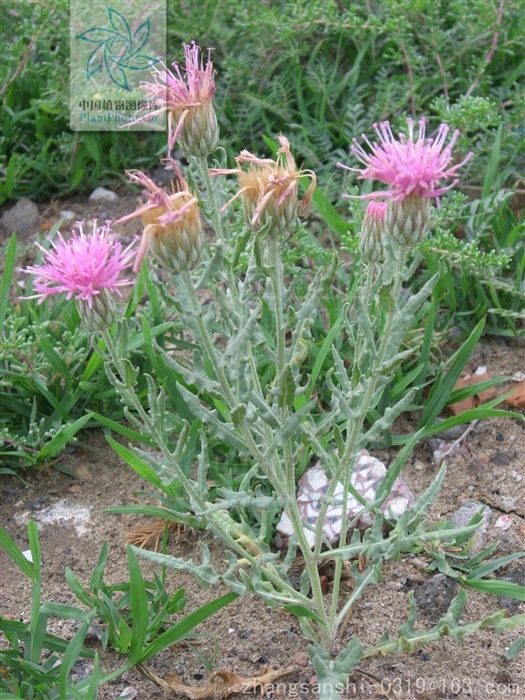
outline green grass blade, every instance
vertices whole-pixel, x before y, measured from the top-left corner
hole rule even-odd
[[[492,148],[491,153],[483,186],[482,195],[482,199],[488,197],[495,182],[500,160],[500,156],[502,133],[503,126],[500,124],[497,131],[494,143]]]
[[[87,700],[96,700],[98,695],[99,679],[99,658],[98,654],[95,654],[92,673],[91,673],[89,685],[87,687],[85,691],[84,698]]]
[[[148,630],[148,603],[141,570],[136,556],[133,551],[130,545],[127,545],[128,566],[131,586],[130,604],[133,623],[133,634],[129,656],[130,663],[134,664],[138,663],[142,653]]]
[[[306,404],[311,395],[326,357],[331,347],[335,337],[343,323],[343,314],[342,311],[332,326],[323,343],[316,358],[311,375],[311,381],[309,390],[303,395],[297,397],[294,404],[295,410],[298,410]]]
[[[3,337],[3,326],[6,315],[7,306],[14,268],[16,256],[16,235],[14,232],[10,239],[7,249],[5,263],[2,278],[0,282],[0,341]]]
[[[427,375],[430,355],[433,339],[436,308],[436,302],[433,297],[429,307],[424,337],[419,356],[418,363],[421,367],[420,373],[414,381],[414,386],[420,386],[414,398],[414,402],[417,406],[421,402],[425,384],[425,380]]]
[[[468,579],[460,576],[457,580],[464,585],[478,591],[494,595],[507,597],[522,601],[525,601],[525,586],[498,579],[494,580],[478,579]]]
[[[165,486],[161,480],[151,467],[130,450],[116,442],[113,438],[106,436],[108,442],[122,459],[138,473],[141,477],[145,479],[151,484],[164,492],[166,491]]]
[[[89,624],[88,622],[84,622],[80,627],[69,643],[60,666],[59,685],[60,698],[67,698],[67,684],[69,673],[73,665],[80,655],[83,645],[84,640]]]
[[[68,390],[72,390],[72,380],[71,375],[67,366],[59,354],[55,349],[50,341],[47,337],[42,337],[39,342],[39,346],[49,363],[58,374],[65,379]]]
[[[23,572],[33,581],[35,581],[37,577],[37,571],[31,562],[28,561],[10,537],[4,528],[0,526],[0,546]]]
[[[196,626],[222,608],[235,600],[239,595],[235,593],[230,593],[221,597],[206,604],[192,613],[186,616],[179,622],[158,637],[146,647],[138,660],[141,663],[167,648],[181,639]]]
[[[43,615],[58,617],[62,619],[73,620],[77,620],[84,623],[89,621],[88,614],[83,610],[77,607],[53,602],[51,601],[46,601],[42,606],[41,611]]]
[[[37,461],[43,461],[50,459],[63,450],[63,449],[76,433],[83,428],[86,423],[90,420],[91,416],[87,414],[88,415],[82,416],[72,423],[61,429],[42,449],[38,454],[36,458]]]
[[[525,556],[525,552],[519,552],[499,558],[491,562],[488,562],[472,570],[466,578],[468,579],[481,578],[516,559]]]
[[[422,417],[418,425],[418,429],[431,425],[447,403],[454,388],[454,387],[471,355],[473,350],[483,331],[485,324],[485,319],[482,319],[473,331],[467,340],[455,354],[451,365],[445,377],[440,380],[439,376],[434,383],[434,386],[425,405],[425,409]]]
[[[107,541],[105,541],[101,549],[97,562],[90,579],[90,590],[95,592],[101,589],[103,584],[103,578],[107,561],[109,546]]]
[[[509,394],[499,397],[492,402],[480,406],[462,413],[457,416],[453,416],[438,423],[429,425],[417,431],[418,439],[426,439],[458,425],[471,422],[477,420],[492,418],[511,418],[525,420],[525,415],[510,411],[491,408],[493,404],[500,402],[512,394]],[[392,445],[404,445],[407,441],[412,439],[416,433],[393,436]]]
[[[92,607],[93,602],[89,595],[85,590],[69,567],[65,567],[65,575],[66,581],[74,594],[85,606]]]
[[[512,661],[515,657],[521,650],[525,645],[525,637],[521,637],[509,647],[503,654],[504,658],[508,661]]]

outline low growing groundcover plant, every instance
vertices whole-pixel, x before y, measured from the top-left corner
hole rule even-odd
[[[155,71],[155,83],[144,87],[157,95],[158,82],[167,86],[164,105],[170,124],[166,168],[172,172],[171,191],[165,191],[139,170],[129,171],[128,178],[145,188],[138,209],[121,220],[140,215],[144,228],[133,271],[143,270],[152,257],[170,279],[156,284],[162,310],[183,320],[185,354],[173,344],[156,342],[144,321],[143,332],[152,369],[144,396],[135,391],[140,372],[129,359],[129,322],[118,315],[114,295],[123,283],[119,275],[131,263],[132,247],[123,252],[107,225],[58,243],[31,269],[40,301],[65,292],[76,299],[79,315],[95,340],[94,349],[105,359],[107,376],[121,400],[133,428],[125,434],[156,448],[154,453],[110,441],[118,453],[159,491],[162,506],[148,510],[172,520],[207,528],[226,545],[224,568],[214,569],[206,543],[200,541],[201,561],[134,549],[136,554],[168,567],[192,573],[203,587],[223,583],[235,594],[256,593],[271,606],[281,606],[299,617],[323,700],[336,699],[353,668],[365,657],[415,649],[448,635],[461,642],[466,635],[489,625],[502,632],[524,625],[525,615],[506,617],[503,610],[470,625],[460,621],[469,587],[525,599],[522,586],[482,579],[504,563],[502,559],[477,568],[480,558],[469,555],[471,536],[480,525],[480,515],[460,529],[448,522],[431,525],[425,518],[444,481],[445,464],[425,493],[397,510],[387,500],[416,441],[444,428],[431,425],[448,399],[435,385],[426,404],[422,401],[424,386],[415,381],[422,373],[428,348],[428,335],[406,342],[415,320],[427,311],[439,274],[432,275],[414,294],[402,288],[422,262],[418,247],[428,236],[435,204],[458,182],[459,172],[472,154],[456,159],[453,148],[459,134],[442,123],[435,138],[429,137],[425,120],[408,120],[406,132],[395,137],[387,121],[375,127],[379,142],[354,142],[352,150],[360,164],[359,178],[381,182],[387,187],[365,195],[367,206],[352,267],[352,287],[343,288],[340,319],[324,337],[321,356],[331,361],[319,387],[319,367],[312,366],[312,329],[340,271],[337,253],[325,251],[316,270],[301,268],[291,254],[306,229],[300,221],[316,198],[316,174],[297,168],[288,139],[280,134],[274,158],[261,158],[244,149],[228,169],[213,109],[214,73],[212,64],[195,44],[186,47],[186,69]],[[415,601],[410,593],[410,617],[393,639],[386,632],[375,646],[364,648],[356,634],[339,653],[335,652],[341,631],[366,588],[380,581],[383,562],[423,550],[436,560],[440,569],[463,584],[445,616],[430,630],[415,629]],[[356,485],[356,464],[367,448],[385,439],[398,415],[424,407],[418,430],[408,438],[383,478],[363,493]],[[312,503],[314,513],[304,518],[296,481],[316,461],[327,481]],[[515,415],[495,408],[499,398],[481,409],[448,421],[446,426],[480,417]],[[284,547],[279,551],[271,544],[276,520],[285,516],[292,529]],[[331,594],[324,595],[318,566],[329,558],[335,562]],[[407,362],[413,362],[411,379],[395,392],[384,393]],[[290,570],[299,550],[306,564],[297,587],[290,577]],[[177,142],[189,164],[186,178],[170,154]],[[209,474],[219,454],[226,476],[217,487]],[[355,581],[350,595],[344,598],[340,584],[345,569]],[[187,460],[188,445],[199,436],[198,460]],[[472,348],[484,328],[480,322],[465,347]],[[213,244],[206,244],[203,219],[216,235]],[[451,367],[448,385],[461,364],[457,356]],[[339,353],[342,338],[352,350],[349,356]],[[237,178],[238,190],[231,196],[230,174]],[[451,551],[457,552],[461,565],[447,560]],[[178,416],[168,405],[176,397]]]

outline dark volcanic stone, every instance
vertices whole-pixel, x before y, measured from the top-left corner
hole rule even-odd
[[[512,452],[508,453],[508,452],[499,451],[495,452],[491,455],[489,460],[491,464],[498,466],[506,466],[516,457],[516,453]]]
[[[458,583],[441,573],[434,576],[415,590],[415,596],[416,602],[420,610],[432,621],[438,621],[447,611],[451,602],[457,593],[458,587]]]
[[[502,580],[514,583],[525,588],[525,564],[520,564],[511,569],[506,576],[502,577]],[[520,606],[520,601],[516,599],[504,596],[498,596],[499,605],[503,608],[506,608],[510,614],[515,614]]]

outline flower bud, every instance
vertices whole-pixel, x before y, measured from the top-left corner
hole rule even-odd
[[[370,263],[380,262],[384,256],[383,238],[385,230],[385,216],[387,208],[386,202],[381,202],[371,201],[367,207],[359,239],[359,250],[364,260]]]
[[[398,201],[389,200],[386,213],[386,227],[387,233],[391,239],[399,245],[405,247],[411,247],[417,245],[425,236],[429,227],[431,206],[430,199],[426,197],[421,197],[417,195],[412,195]]]
[[[253,231],[258,231],[265,226],[269,226],[269,234],[276,235],[292,232],[296,227],[298,214],[307,215],[316,184],[316,177],[313,171],[297,169],[290,147],[288,139],[281,135],[278,138],[280,146],[276,160],[258,158],[244,149],[236,159],[239,168],[233,170],[221,169],[209,169],[212,176],[233,173],[237,175],[240,188],[236,195],[224,206],[223,210],[240,195],[244,214],[248,224]],[[309,177],[311,182],[303,199],[299,201],[298,182],[302,176]],[[246,169],[241,168],[243,164],[248,165]]]
[[[188,113],[182,124],[178,137],[178,142],[182,151],[185,156],[206,157],[211,154],[216,150],[219,140],[219,128],[214,108],[211,99],[203,102]]]
[[[76,306],[82,322],[90,332],[100,331],[110,327],[117,319],[117,309],[111,294],[106,288],[102,288],[98,294],[92,296],[90,302],[79,298],[76,299]]]
[[[120,223],[136,216],[140,216],[145,227],[133,269],[137,273],[148,247],[163,268],[177,274],[190,269],[198,262],[202,250],[203,238],[200,211],[197,198],[189,192],[187,183],[178,169],[174,161],[170,159],[171,168],[176,172],[172,184],[173,191],[170,195],[157,185],[141,171],[131,171],[127,173],[131,182],[140,183],[146,187],[143,193],[147,200],[131,214],[120,218],[116,223]]]
[[[196,198],[192,198],[189,202],[190,206],[182,212],[183,202],[180,209],[173,212],[167,212],[157,217],[158,223],[148,223],[144,230],[144,235],[149,242],[151,252],[163,268],[178,274],[184,270],[191,270],[199,260],[202,249],[203,240],[200,213]],[[144,222],[153,217],[142,216]]]

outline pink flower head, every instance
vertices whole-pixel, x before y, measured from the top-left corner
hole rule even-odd
[[[425,119],[419,120],[419,132],[415,140],[414,135],[414,121],[408,118],[408,138],[402,132],[397,140],[394,136],[388,121],[373,125],[381,143],[372,144],[364,134],[362,136],[372,153],[367,153],[354,137],[351,151],[365,167],[363,169],[349,168],[339,163],[338,166],[360,173],[359,179],[378,180],[388,186],[387,191],[378,191],[362,197],[366,199],[379,198],[389,198],[395,202],[400,202],[410,196],[434,198],[439,207],[439,198],[457,183],[457,171],[474,155],[470,152],[462,162],[452,165],[452,150],[460,131],[455,130],[449,143],[445,147],[445,143],[450,127],[446,124],[441,124],[436,139],[425,138]],[[455,178],[449,186],[440,187],[440,181]]]
[[[377,225],[384,226],[385,222],[386,213],[387,207],[387,203],[382,201],[371,201],[367,206],[365,214],[365,221],[370,221]]]
[[[214,151],[218,137],[218,129],[211,99],[215,91],[213,64],[209,57],[210,48],[208,51],[208,60],[205,67],[200,47],[194,42],[190,45],[184,45],[185,62],[184,77],[178,62],[173,63],[174,73],[159,61],[162,70],[154,66],[152,73],[155,83],[142,82],[141,87],[162,104],[160,109],[147,115],[148,117],[168,111],[168,148],[170,152],[178,138],[187,131],[202,137],[214,137],[216,132],[215,144],[207,144]]]
[[[97,220],[93,219],[93,232],[87,236],[83,230],[83,222],[77,222],[78,232],[73,232],[71,240],[66,241],[58,232],[58,242],[49,239],[53,250],[47,250],[37,243],[45,257],[44,264],[26,268],[23,272],[35,274],[34,288],[38,293],[25,299],[38,299],[41,304],[47,297],[66,292],[68,300],[74,297],[87,303],[89,308],[93,308],[93,299],[103,291],[116,292],[121,296],[120,287],[134,282],[118,278],[122,271],[130,266],[135,253],[134,242],[123,251],[121,244],[110,235],[110,222],[106,221],[106,226],[97,227]]]

